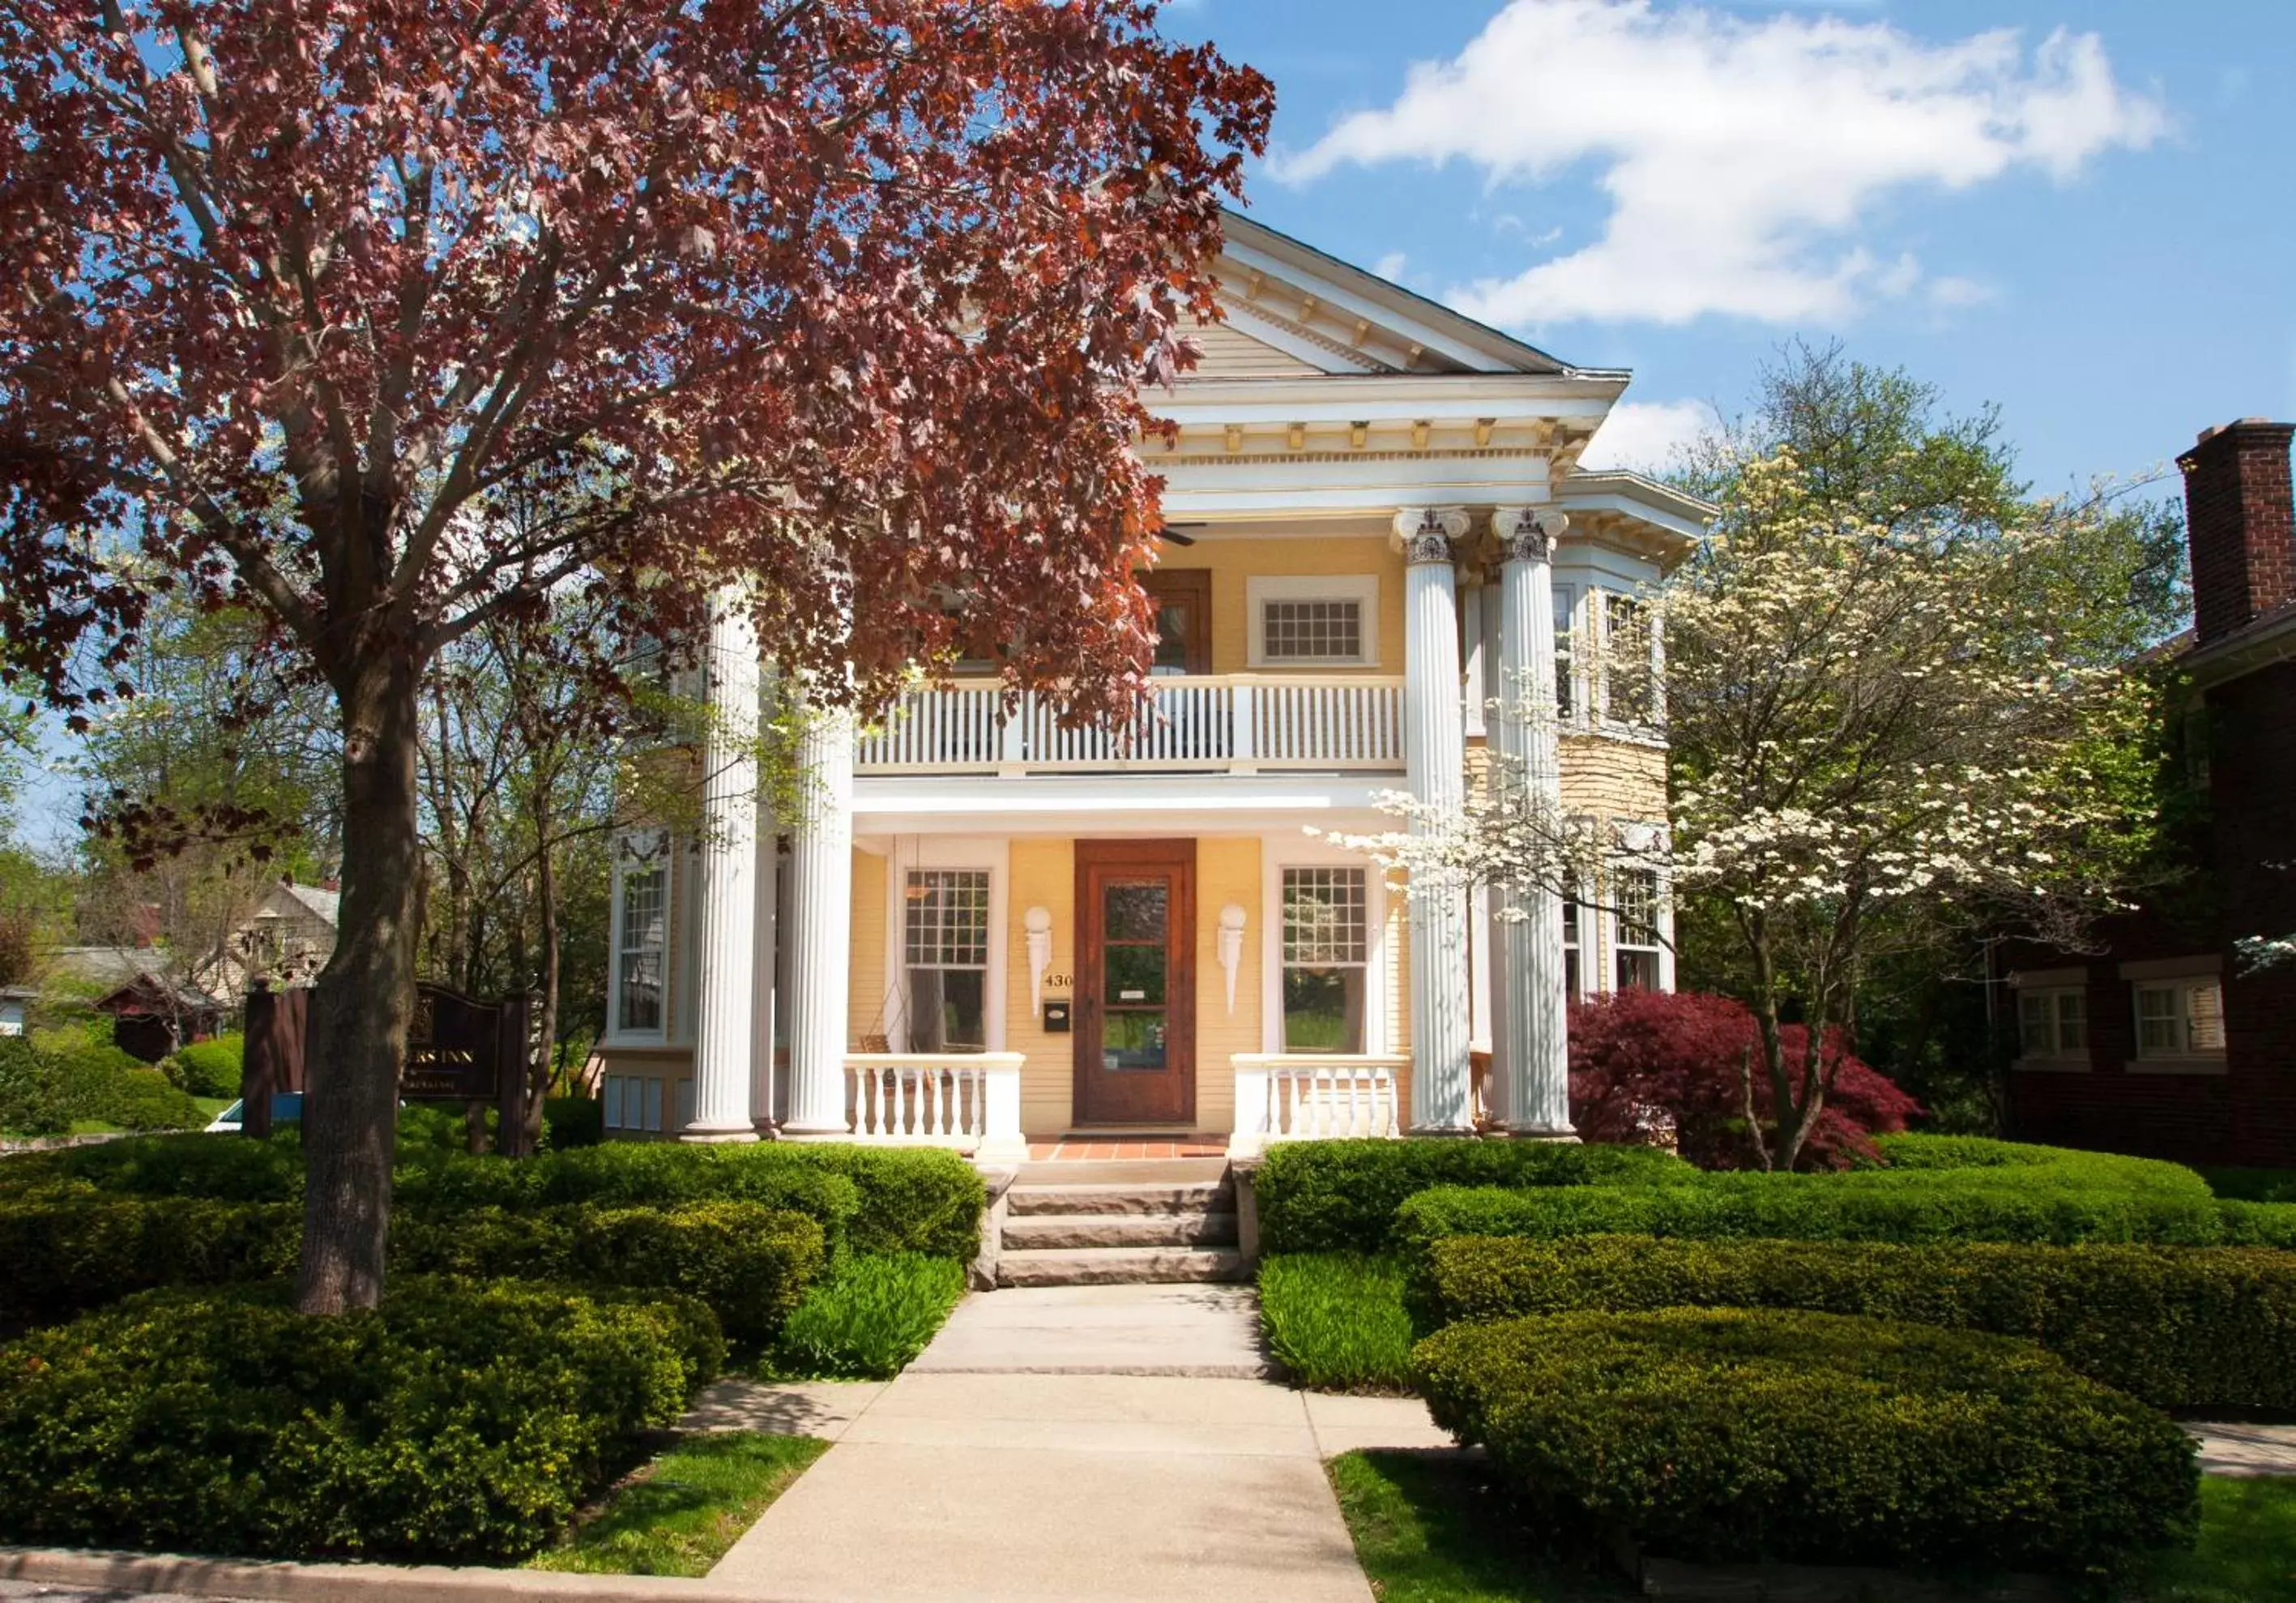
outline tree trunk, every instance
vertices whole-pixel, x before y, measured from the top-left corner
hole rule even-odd
[[[343,810],[347,842],[337,943],[317,984],[304,1132],[307,1170],[306,1210],[297,1302],[306,1313],[329,1314],[374,1305],[381,1296],[397,1122],[398,1087],[411,1022],[419,876],[417,811],[418,688],[422,667],[403,644],[380,646],[337,685],[343,728]]]
[[[540,1016],[537,1038],[542,1045],[530,1065],[531,1091],[526,1106],[530,1150],[538,1150],[543,1123],[543,1099],[550,1088],[558,1018],[561,960],[561,938],[556,878],[545,816],[537,818],[538,849],[537,887],[542,953],[537,1004]],[[546,803],[547,789],[541,791]]]

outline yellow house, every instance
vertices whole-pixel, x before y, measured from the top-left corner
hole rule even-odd
[[[1579,472],[1578,456],[1628,384],[1623,372],[1579,369],[1250,221],[1231,216],[1218,269],[1226,322],[1202,331],[1203,362],[1160,406],[1178,432],[1143,446],[1167,484],[1164,558],[1144,581],[1160,604],[1155,715],[1130,729],[1065,730],[1033,703],[1008,714],[991,679],[919,687],[878,728],[824,715],[806,727],[796,818],[760,818],[739,757],[712,765],[711,830],[697,842],[636,831],[618,849],[604,1080],[607,1128],[618,1136],[933,1142],[1003,1161],[1080,1134],[1151,1136],[1245,1155],[1275,1139],[1494,1128],[1567,1137],[1562,1031],[1568,997],[1672,982],[1665,875],[1635,867],[1578,898],[1529,898],[1522,919],[1498,919],[1485,896],[1414,897],[1329,837],[1394,829],[1381,795],[1457,796],[1480,745],[1517,752],[1522,775],[1641,861],[1665,822],[1663,706],[1656,672],[1618,673],[1620,645],[1658,655],[1637,598],[1690,547],[1708,508],[1635,474]],[[713,698],[753,714],[757,654],[731,613],[713,636]],[[1509,716],[1503,683],[1553,698],[1554,720]]]

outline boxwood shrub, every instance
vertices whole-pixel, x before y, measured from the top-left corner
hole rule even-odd
[[[806,1215],[749,1202],[720,1199],[658,1207],[595,1208],[574,1206],[512,1213],[487,1207],[452,1216],[403,1213],[394,1222],[390,1242],[394,1270],[488,1278],[558,1280],[586,1287],[673,1290],[708,1303],[731,1340],[750,1346],[770,1341],[824,1267],[824,1237],[819,1222]]]
[[[61,1196],[0,1203],[0,1329],[55,1322],[136,1292],[160,1287],[208,1286],[266,1278],[293,1269],[299,1246],[301,1204],[237,1203],[200,1198],[152,1199],[100,1196]]]
[[[1412,1196],[1442,1185],[1540,1188],[1611,1184],[1652,1184],[1696,1179],[1697,1171],[1670,1155],[1651,1147],[1447,1139],[1400,1140],[1365,1139],[1283,1143],[1272,1148],[1258,1171],[1255,1185],[1264,1249],[1269,1253],[1377,1252],[1387,1246],[1398,1211]]]
[[[1707,1241],[1601,1236],[1554,1240],[1457,1237],[1437,1240],[1415,1264],[1405,1299],[1421,1336],[1455,1323],[1578,1311],[1642,1311],[1677,1306],[1784,1308],[1870,1316],[2034,1339],[2082,1373],[2163,1409],[2296,1410],[2296,1255],[2256,1249],[1976,1244],[1914,1246],[1864,1243],[1742,1240]]]
[[[586,1500],[636,1459],[644,1432],[669,1425],[722,1358],[722,1341],[707,1310],[678,1298],[616,1299],[539,1286],[472,1286],[406,1281],[392,1288],[380,1311],[316,1319],[292,1312],[281,1288],[151,1293],[0,1350],[0,1541],[291,1558],[329,1556],[468,1562],[513,1561],[540,1548]]]
[[[1632,1234],[1702,1238],[1757,1237],[1918,1243],[1958,1240],[2047,1243],[2124,1242],[2212,1246],[2226,1237],[2226,1207],[2264,1208],[2272,1204],[2223,1204],[2206,1193],[1992,1180],[1993,1170],[1920,1172],[1862,1171],[1824,1175],[1723,1173],[1702,1175],[1693,1184],[1636,1188],[1595,1186],[1527,1189],[1441,1188],[1412,1196],[1398,1213],[1398,1241],[1413,1249],[1434,1237],[1456,1235],[1556,1237],[1591,1234]]]
[[[237,1097],[242,1090],[244,1040],[242,1032],[233,1032],[182,1046],[163,1063],[174,1065],[170,1077],[182,1089],[196,1097]]]
[[[1686,1558],[1866,1563],[1930,1569],[2088,1571],[2118,1567],[2145,1550],[2190,1543],[2196,1529],[2198,1478],[2191,1443],[2166,1416],[2080,1376],[2034,1344],[1996,1336],[1814,1312],[1737,1310],[1677,1310],[1648,1314],[1572,1313],[1448,1328],[1415,1349],[1421,1384],[1439,1424],[1482,1446],[1537,1514],[1630,1540],[1650,1553]]]

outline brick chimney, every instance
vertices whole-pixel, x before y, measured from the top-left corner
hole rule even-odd
[[[2296,600],[2296,511],[2292,511],[2290,448],[2296,425],[2245,418],[2205,431],[2177,463],[2185,473],[2188,530],[2198,642],[2204,646]]]

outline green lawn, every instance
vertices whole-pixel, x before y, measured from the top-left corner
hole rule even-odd
[[[612,1494],[602,1508],[579,1523],[565,1543],[537,1556],[527,1567],[562,1572],[701,1577],[770,1505],[830,1444],[813,1438],[731,1431],[691,1436],[654,1461],[640,1476]]]
[[[1567,1603],[1634,1596],[1624,1579],[1603,1569],[1595,1555],[1564,1558],[1527,1535],[1483,1465],[1406,1453],[1351,1453],[1332,1460],[1328,1468],[1360,1560],[1382,1603]],[[2208,1477],[2202,1483],[2202,1534],[2195,1552],[2163,1555],[2140,1577],[2112,1594],[2118,1603],[2253,1603],[2296,1597],[2296,1480]]]
[[[1317,1391],[1400,1393],[1411,1390],[1412,1329],[1404,1305],[1404,1270],[1397,1258],[1345,1254],[1302,1254],[1271,1256],[1263,1262],[1259,1279],[1264,1328],[1271,1351],[1301,1385]]]

